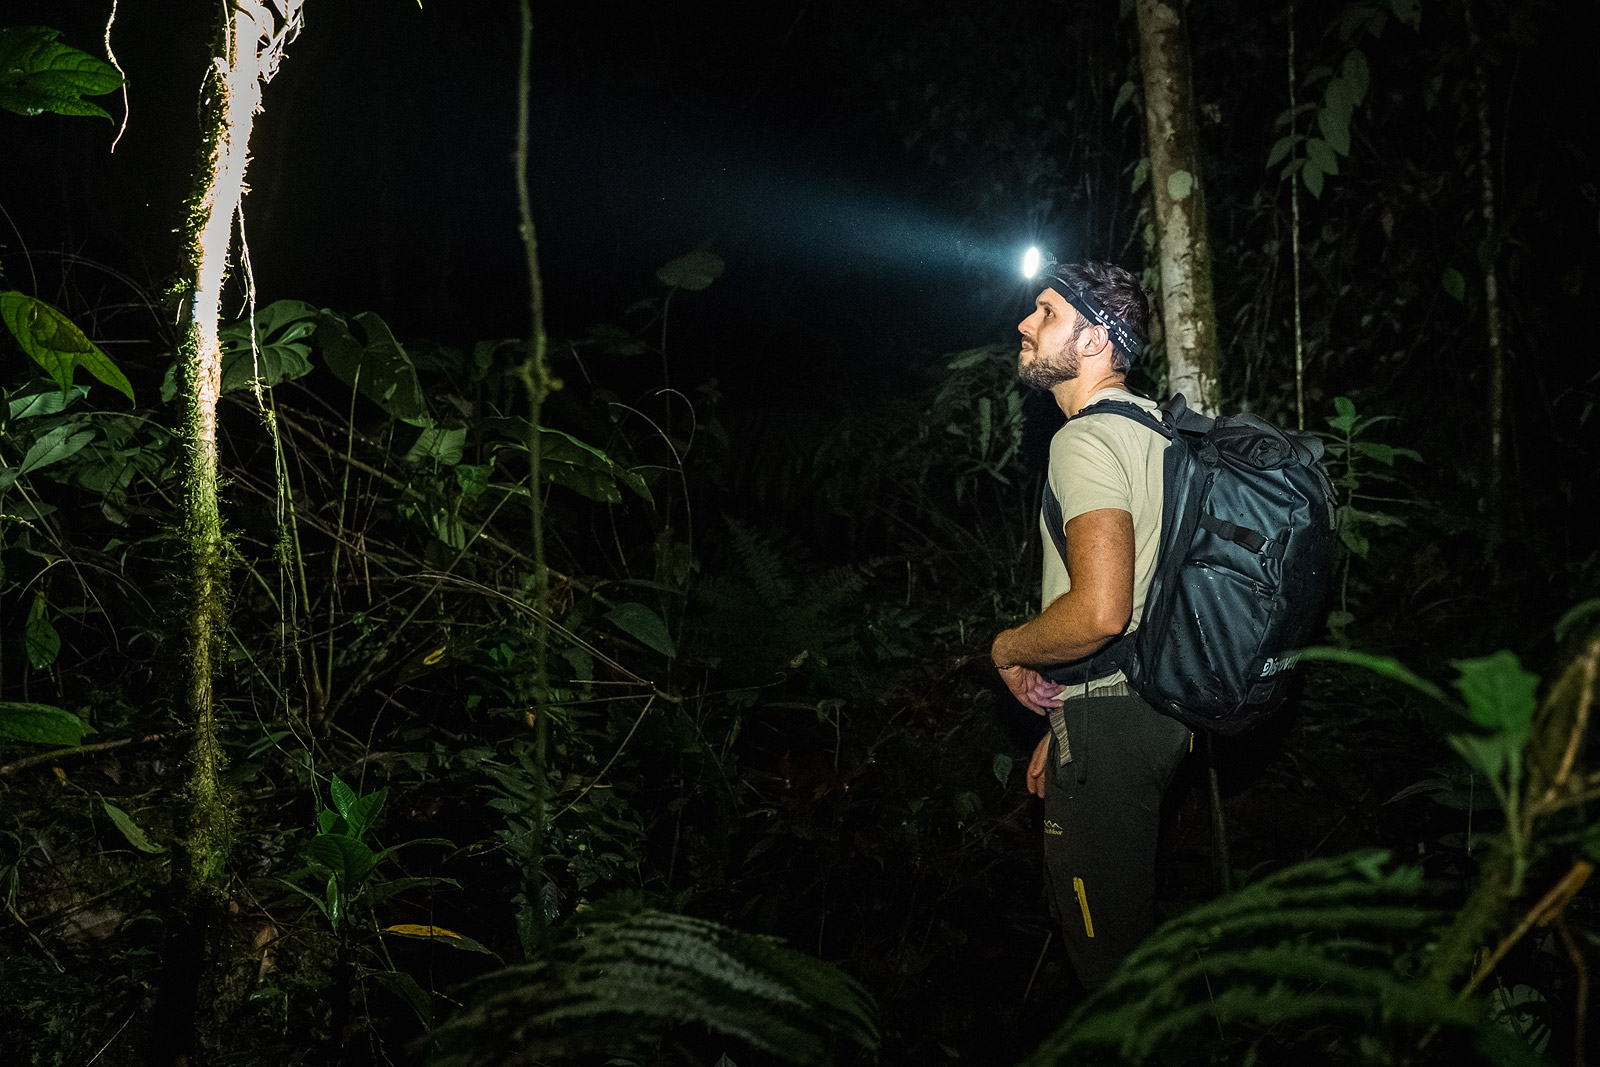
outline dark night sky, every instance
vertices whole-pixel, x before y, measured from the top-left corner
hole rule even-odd
[[[830,392],[834,379],[932,361],[934,354],[1006,337],[1018,314],[1008,298],[974,309],[973,255],[1002,271],[1016,241],[963,229],[964,207],[861,99],[872,39],[895,15],[862,13],[828,2],[746,9],[730,19],[716,6],[537,5],[532,185],[552,334],[570,336],[597,322],[625,322],[624,309],[659,290],[654,269],[705,241],[729,263],[723,281],[675,304],[671,345],[690,372],[777,393]],[[526,332],[526,280],[516,233],[511,161],[518,17],[511,2],[311,0],[305,28],[267,92],[254,139],[246,217],[261,301],[292,296],[345,312],[377,310],[400,335],[460,342]],[[68,249],[152,285],[172,271],[179,206],[195,158],[195,98],[213,4],[123,0],[111,40],[131,82],[132,120],[113,154],[104,121],[0,115],[10,149],[0,180],[0,201],[35,254]],[[55,25],[74,46],[97,53],[109,2],[5,0],[3,23]],[[8,267],[16,272],[16,234],[4,233]],[[99,98],[120,119],[120,100]]]
[[[1029,298],[1010,273],[1040,204],[1018,203],[1015,223],[981,204],[983,155],[941,170],[887,122],[872,69],[931,25],[967,10],[954,2],[925,11],[910,0],[807,0],[799,5],[747,5],[731,16],[719,5],[537,3],[532,180],[551,333],[560,340],[600,323],[642,324],[627,308],[662,289],[652,275],[664,262],[705,242],[727,260],[727,275],[708,290],[673,302],[670,338],[676,385],[717,375],[725,391],[783,407],[870,389],[898,369],[940,366],[940,354],[1009,337]],[[517,234],[511,162],[518,18],[510,0],[309,0],[306,26],[267,92],[254,138],[247,218],[260,299],[298,298],[345,313],[378,311],[402,338],[464,342],[527,332],[526,281]],[[155,287],[175,270],[177,229],[198,143],[196,100],[216,6],[207,0],[120,0],[112,42],[130,78],[132,115],[113,154],[114,126],[96,120],[0,115],[0,261],[14,286],[32,288],[22,250],[33,253],[40,294],[85,313],[128,298],[98,267],[76,264],[66,287],[46,261],[63,251]],[[1113,5],[1078,7],[1053,0],[1014,0],[982,11],[964,88],[1007,116],[1046,106],[1070,117],[1066,136],[1112,161],[1098,176],[1063,172],[1058,186],[1126,198],[1125,172],[1139,156],[1136,141],[1105,134],[1109,99],[1073,97],[1072,48],[1020,47],[1045,31],[1087,35],[1111,86],[1133,59]],[[1590,250],[1575,257],[1523,220],[1514,250],[1561,269],[1593,260],[1592,155],[1576,160],[1562,143],[1582,141],[1540,101],[1593,102],[1593,80],[1575,80],[1593,0],[1546,19],[1545,35],[1503,68],[1524,108],[1508,130],[1508,172],[1549,171],[1542,196],[1565,195],[1561,240]],[[1278,67],[1281,27],[1246,3],[1197,8],[1196,83],[1234,110],[1205,130],[1214,189],[1281,195],[1259,162],[1271,141],[1277,100],[1237,84]],[[1400,98],[1409,67],[1452,70],[1445,88],[1463,83],[1444,16],[1426,22],[1440,37],[1392,31],[1372,50],[1388,95],[1373,111],[1430,123],[1467,113],[1459,103],[1432,112]],[[97,52],[111,0],[0,0],[0,23],[55,25],[73,45]],[[1270,244],[1271,206],[1212,212],[1219,295],[1234,293],[1229,261]],[[1419,130],[1414,142],[1362,167],[1398,174],[1460,165],[1450,158],[1400,158],[1434,141]],[[1137,239],[1120,216],[1096,221],[1097,239],[1134,242],[1093,253],[1138,258]],[[1328,47],[1323,15],[1305,11],[1306,48]],[[112,321],[96,336],[107,343],[150,332]],[[1025,157],[1031,128],[1022,120],[1003,142]],[[1034,63],[1040,72],[1008,90],[1000,74]],[[1441,252],[1412,272],[1424,288],[1446,260]],[[1443,141],[1467,152],[1476,135],[1464,125]],[[1353,327],[1336,331],[1341,344],[1360,346],[1368,334]],[[1357,138],[1378,130],[1377,113],[1361,117]],[[1454,231],[1420,236],[1442,247],[1460,236]],[[1549,280],[1530,285],[1535,296],[1555,291]],[[100,98],[121,119],[120,99]],[[1548,331],[1552,307],[1536,311]]]

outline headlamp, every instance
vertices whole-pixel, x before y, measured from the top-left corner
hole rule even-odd
[[[1040,251],[1037,247],[1030,247],[1024,255],[1022,263],[1022,271],[1024,278],[1033,279],[1038,273],[1042,257]]]
[[[1022,259],[1022,275],[1055,290],[1086,318],[1106,329],[1114,343],[1132,358],[1140,353],[1142,345],[1132,330],[1121,318],[1110,311],[1084,287],[1065,279],[1065,266],[1036,247],[1030,247]]]

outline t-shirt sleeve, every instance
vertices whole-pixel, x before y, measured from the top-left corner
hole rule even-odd
[[[1125,465],[1118,460],[1112,446],[1110,433],[1101,433],[1095,424],[1112,416],[1093,416],[1079,423],[1070,424],[1055,436],[1051,445],[1051,487],[1062,506],[1063,523],[1090,511],[1111,508],[1132,512],[1132,490]]]

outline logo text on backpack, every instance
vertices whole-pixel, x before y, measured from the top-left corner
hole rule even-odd
[[[1288,655],[1268,658],[1261,671],[1259,677],[1266,678],[1290,669],[1301,659],[1299,651]]]

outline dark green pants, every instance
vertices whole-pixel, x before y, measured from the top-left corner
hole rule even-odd
[[[1191,749],[1191,732],[1186,726],[1154,710],[1137,695],[1077,698],[1062,705],[1070,759],[1061,763],[1059,733],[1051,739],[1044,800],[1044,849],[1047,885],[1053,915],[1062,924],[1069,953],[1081,984],[1091,992],[1106,983],[1128,953],[1154,928],[1155,869],[1162,797],[1181,759]]]

